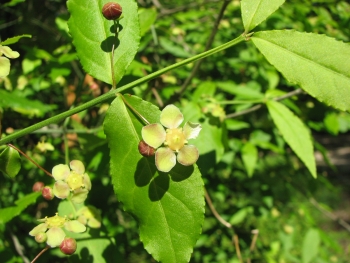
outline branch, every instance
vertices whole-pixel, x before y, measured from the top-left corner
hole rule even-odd
[[[225,119],[233,118],[247,114],[251,112],[253,112],[261,108],[264,104],[259,104],[250,108],[239,112],[233,113],[226,115]],[[280,101],[286,99],[295,95],[297,95],[303,93],[303,90],[299,88],[284,95],[279,97],[274,98],[275,101]]]

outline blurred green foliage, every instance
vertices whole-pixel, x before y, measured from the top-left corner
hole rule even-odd
[[[282,95],[299,88],[287,82],[264,58],[249,41],[206,58],[181,98],[173,102],[172,96],[181,86],[189,75],[193,64],[172,71],[157,79],[133,89],[134,94],[155,103],[154,92],[158,94],[162,101],[176,103],[182,110],[187,119],[199,120],[206,131],[198,146],[203,154],[198,161],[206,187],[216,209],[225,220],[232,224],[232,229],[228,229],[218,222],[208,207],[202,233],[195,248],[190,262],[240,262],[232,240],[235,233],[238,237],[243,261],[276,263],[293,262],[348,262],[350,245],[349,233],[336,223],[326,218],[324,214],[340,207],[345,189],[350,186],[349,180],[339,181],[340,176],[329,176],[328,171],[320,172],[316,180],[312,178],[306,168],[288,148],[274,125],[265,108],[230,119],[220,120],[222,113],[229,115],[249,108],[266,93]],[[78,61],[68,32],[67,21],[69,16],[65,1],[13,0],[0,5],[0,40],[22,34],[32,34],[32,39],[24,39],[13,45],[21,55],[19,59],[13,60],[9,78],[0,84],[0,109],[2,113],[2,133],[10,133],[87,101],[107,91],[109,86],[85,75]],[[109,175],[109,152],[101,126],[105,112],[105,104],[74,115],[66,122],[53,125],[17,140],[14,144],[47,170],[65,161],[65,146],[69,147],[69,158],[83,160],[94,185],[87,201],[102,211],[102,232],[111,239],[103,256],[107,262],[155,262],[145,250],[138,236],[137,222],[125,212],[113,193]],[[139,51],[119,86],[181,60],[204,51],[214,23],[223,1],[160,1],[138,0],[142,36]],[[350,5],[347,1],[313,1],[293,0],[286,3],[255,30],[292,29],[323,34],[349,43]],[[27,234],[36,223],[36,219],[56,213],[58,201],[54,200],[49,203],[40,198],[6,225],[0,224],[0,257],[2,262],[23,262],[23,258],[33,259],[42,248]],[[306,94],[301,94],[282,101],[317,135],[332,136],[348,132],[350,128],[350,115],[327,107]],[[51,179],[29,162],[22,160],[22,169],[14,181],[0,176],[0,209],[15,206],[15,202],[31,192],[31,187],[37,180],[51,185]],[[241,34],[243,30],[239,1],[230,1],[221,21],[212,46],[218,46]],[[54,249],[43,254],[37,262],[68,262]],[[69,262],[93,262],[87,248],[69,258]],[[41,141],[50,142],[54,147],[54,151],[42,151],[35,146]],[[251,252],[250,248],[254,235],[251,230],[258,230],[256,245]],[[258,151],[258,158],[252,160],[246,153]],[[322,146],[315,142],[316,148],[322,152]],[[233,104],[234,100],[246,103]]]

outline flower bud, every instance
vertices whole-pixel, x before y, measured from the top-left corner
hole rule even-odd
[[[154,155],[155,153],[155,149],[147,144],[144,140],[142,140],[139,142],[138,149],[141,155],[145,156],[143,157],[148,157]]]
[[[47,186],[45,186],[42,190],[42,196],[47,200],[52,200],[54,197],[53,189],[51,187]]]
[[[77,243],[75,239],[73,238],[68,238],[66,237],[62,242],[60,246],[60,248],[61,252],[67,255],[71,255],[75,252],[77,247]]]
[[[108,20],[115,20],[119,18],[121,16],[122,12],[122,7],[117,3],[112,2],[108,2],[103,6],[102,11],[103,16]]]
[[[37,182],[35,182],[32,188],[33,192],[38,192],[42,191],[42,190],[44,187],[44,183],[39,181]]]
[[[35,235],[35,241],[39,243],[43,243],[46,242],[47,238],[47,234],[43,232],[41,232]]]

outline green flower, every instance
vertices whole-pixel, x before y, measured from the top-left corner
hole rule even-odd
[[[4,78],[8,76],[10,71],[10,60],[7,58],[11,58],[11,59],[20,57],[19,56],[19,53],[15,51],[14,51],[9,47],[0,45],[0,78]],[[6,56],[3,56],[4,55]]]
[[[194,164],[198,160],[199,154],[197,148],[192,145],[187,145],[189,139],[193,139],[197,137],[201,129],[201,125],[197,123],[186,122],[183,128],[179,127],[184,119],[183,115],[177,107],[173,105],[167,105],[162,111],[160,115],[160,123],[150,124],[142,128],[142,138],[148,145],[156,149],[155,158],[155,163],[158,170],[164,172],[168,172],[176,165],[176,160],[181,164],[187,166]],[[159,147],[163,145],[165,147]],[[167,128],[165,131],[164,127]]]
[[[39,243],[46,239],[47,244],[51,247],[56,247],[60,245],[66,236],[65,231],[61,228],[65,228],[65,230],[76,233],[81,233],[85,231],[86,227],[77,220],[69,220],[65,217],[61,217],[56,212],[56,215],[52,217],[45,217],[44,219],[40,219],[37,221],[44,222],[37,226],[32,229],[29,233],[29,235],[34,236]]]
[[[91,190],[91,182],[89,176],[85,173],[85,169],[84,165],[81,161],[77,160],[70,161],[70,169],[68,165],[60,164],[53,167],[52,174],[56,181],[53,188],[53,192],[56,197],[63,199],[68,197],[72,192],[71,200],[75,203],[80,203],[84,202],[87,197],[88,192]]]

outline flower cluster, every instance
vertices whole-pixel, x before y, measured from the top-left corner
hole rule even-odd
[[[66,236],[65,232],[62,228],[68,231],[76,233],[83,233],[86,229],[85,225],[84,225],[77,220],[69,220],[65,217],[61,217],[56,212],[56,215],[52,217],[46,217],[42,219],[37,220],[42,223],[32,229],[29,233],[29,235],[34,236],[36,241],[40,243],[46,242],[50,247],[56,247],[61,245],[64,240]]]
[[[14,51],[9,47],[0,45],[0,78],[4,78],[8,76],[10,71],[10,60],[7,58],[11,58],[11,59],[20,57],[19,56],[19,53],[15,51]]]
[[[87,173],[85,173],[85,169],[84,165],[81,161],[77,160],[70,161],[70,169],[68,165],[60,164],[53,167],[52,174],[56,181],[53,187],[53,194],[57,197],[61,199],[65,199],[71,194],[70,200],[75,203],[80,203],[84,202],[87,197],[88,193],[91,189],[91,182],[89,177]]]
[[[194,164],[198,159],[199,155],[198,150],[194,145],[187,145],[189,139],[193,139],[197,137],[201,129],[201,125],[197,123],[186,122],[182,129],[180,126],[184,119],[183,115],[177,107],[173,105],[167,105],[162,111],[160,115],[160,123],[150,124],[142,128],[142,137],[144,142],[148,145],[156,149],[155,154],[155,163],[158,170],[164,172],[169,172],[176,164],[176,160],[181,164],[187,166]]]

